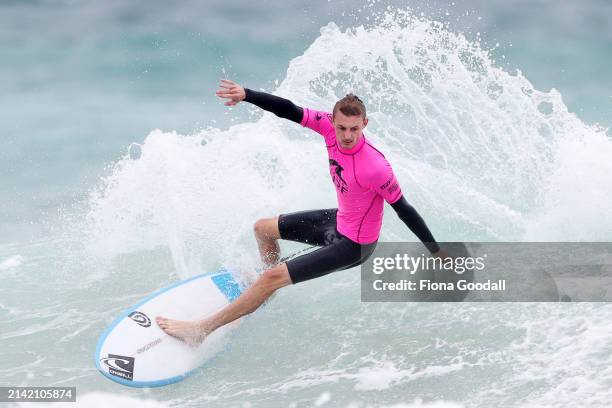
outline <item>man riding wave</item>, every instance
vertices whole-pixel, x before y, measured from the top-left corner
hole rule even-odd
[[[391,166],[382,153],[376,149],[364,135],[363,130],[368,124],[365,105],[357,96],[350,93],[336,103],[331,113],[301,107],[286,99],[274,95],[245,88],[229,80],[222,80],[216,96],[227,99],[225,106],[233,106],[242,101],[251,103],[278,116],[300,124],[322,135],[328,152],[330,176],[335,187],[338,201],[338,208],[303,211],[258,220],[254,226],[255,236],[265,269],[253,284],[233,302],[215,313],[200,320],[183,321],[157,317],[156,321],[163,331],[192,345],[200,344],[208,334],[220,327],[256,310],[279,288],[322,276],[335,271],[347,269],[361,264],[372,254],[376,246],[382,224],[384,201],[390,204],[404,223],[424,244],[432,254],[445,258],[447,254],[440,249],[423,219],[404,197]],[[280,251],[277,239],[300,242],[321,247],[316,250],[279,264]]]

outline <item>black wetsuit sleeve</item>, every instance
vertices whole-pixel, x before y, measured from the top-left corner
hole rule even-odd
[[[433,236],[422,217],[418,213],[413,206],[408,203],[406,199],[402,196],[401,198],[391,205],[398,215],[399,217],[406,225],[423,243],[431,253],[437,253],[440,249]]]
[[[282,118],[288,119],[299,124],[302,120],[303,116],[303,109],[287,99],[263,92],[260,92],[245,88],[245,97],[244,101],[251,103]]]

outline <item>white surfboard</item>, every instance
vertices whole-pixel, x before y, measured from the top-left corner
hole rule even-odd
[[[232,331],[240,323],[241,319],[220,328],[210,334],[200,346],[193,347],[163,332],[154,321],[157,316],[161,316],[183,320],[191,320],[211,314],[230,303],[241,294],[241,288],[229,271],[223,269],[216,272],[199,275],[186,280],[180,281],[149,296],[119,316],[102,335],[96,348],[95,359],[97,368],[108,378],[121,384],[134,387],[153,387],[167,385],[181,380],[189,375],[224,348]]]

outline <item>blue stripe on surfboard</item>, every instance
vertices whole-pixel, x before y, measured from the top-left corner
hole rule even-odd
[[[241,292],[239,285],[229,273],[214,275],[211,279],[222,293],[224,294],[230,303],[240,296]]]
[[[112,375],[103,369],[100,364],[100,359],[101,349],[106,339],[113,329],[131,313],[150,300],[170,290],[194,280],[208,277],[213,275],[213,278],[220,275],[225,277],[222,281],[230,284],[222,287],[231,287],[231,295],[227,294],[217,285],[227,298],[230,303],[241,294],[241,289],[232,276],[225,268],[221,268],[220,270],[201,274],[181,281],[176,282],[149,295],[136,304],[129,308],[121,315],[114,320],[99,339],[96,348],[94,356],[97,369],[106,377],[113,381],[127,386],[136,387],[159,387],[177,382],[189,376],[201,368],[201,366],[183,374],[173,377],[155,381],[131,381]],[[236,296],[236,290],[238,291]]]

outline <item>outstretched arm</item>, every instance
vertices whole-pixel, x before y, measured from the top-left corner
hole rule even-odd
[[[287,99],[263,92],[255,91],[241,86],[231,81],[222,79],[219,90],[216,93],[218,97],[229,99],[225,104],[227,106],[233,106],[242,101],[249,102],[267,111],[269,111],[282,118],[288,119],[299,124],[303,117],[303,109]]]
[[[265,110],[269,111],[282,118],[290,120],[299,124],[302,120],[303,116],[303,109],[287,99],[263,92],[255,91],[247,88],[245,89],[246,95],[245,101],[249,102]]]
[[[432,254],[437,254],[440,250],[440,249],[433,236],[422,217],[418,213],[407,201],[403,196],[391,205],[398,215],[399,217],[406,225],[423,243]]]

